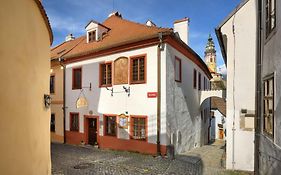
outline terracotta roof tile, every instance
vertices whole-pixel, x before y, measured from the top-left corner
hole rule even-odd
[[[217,97],[212,97],[211,100],[211,108],[214,109],[218,109],[225,117],[226,115],[226,103],[225,99],[224,99]]]
[[[158,36],[158,32],[172,32],[172,29],[166,28],[162,28],[151,26],[146,26],[145,24],[141,24],[129,21],[116,16],[111,16],[105,20],[102,24],[110,29],[108,33],[104,35],[102,40],[95,42],[87,43],[85,35],[70,42],[72,43],[65,42],[58,46],[52,49],[51,59],[56,58],[60,55],[59,52],[65,49],[69,50],[75,41],[79,43],[76,47],[72,48],[68,53],[64,55],[65,58],[69,58],[75,56],[83,55],[103,50],[135,42],[151,38]],[[82,42],[76,41],[82,38]]]
[[[72,49],[80,43],[85,37],[80,37],[70,41],[64,42],[56,46],[51,49],[51,60],[56,59],[62,56],[67,54]]]

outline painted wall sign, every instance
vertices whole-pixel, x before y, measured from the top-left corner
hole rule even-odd
[[[128,116],[127,116],[124,114],[120,114],[119,117],[119,127],[122,128],[127,129],[128,127]]]
[[[147,95],[148,98],[156,98],[158,95],[158,93],[156,92],[148,92]]]

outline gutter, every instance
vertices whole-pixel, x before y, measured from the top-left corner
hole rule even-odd
[[[221,30],[221,27],[219,27],[215,29],[215,32],[220,46],[222,55],[226,66],[227,68],[227,57],[226,50],[223,43],[223,38]]]
[[[262,32],[262,25],[261,27],[262,21],[262,4],[261,0],[257,0],[257,43],[256,67],[256,93],[255,104],[256,108],[255,127],[255,139],[254,144],[255,142],[254,157],[254,171],[256,175],[259,175],[259,148],[260,140],[261,126],[260,122],[261,116],[261,92],[262,88],[261,75],[261,69],[262,49],[262,44],[261,40]]]

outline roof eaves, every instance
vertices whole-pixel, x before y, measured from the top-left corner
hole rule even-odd
[[[226,50],[225,46],[223,42],[223,38],[221,30],[221,27],[230,19],[231,19],[232,16],[238,12],[236,11],[238,11],[250,0],[244,0],[239,4],[238,4],[234,10],[215,28],[216,37],[217,35],[218,41],[221,49],[222,55],[226,66],[227,64],[227,57]]]
[[[50,45],[52,45],[53,41],[53,34],[52,29],[50,24],[49,19],[45,10],[42,4],[39,0],[34,0],[38,7],[43,18],[49,33],[50,41]]]
[[[187,50],[193,54],[199,61],[204,67],[206,70],[206,72],[211,80],[212,76],[210,72],[208,67],[198,54],[190,47],[185,43],[178,37],[174,34],[176,33],[172,33],[171,36],[178,42],[186,48],[187,48]]]
[[[217,28],[221,28],[233,15],[237,13],[237,11],[238,11],[250,0],[241,0],[243,1],[239,3],[241,4],[238,4],[234,10],[219,24]]]
[[[88,25],[92,22],[97,24],[109,30],[111,29],[106,26],[94,20],[90,20],[86,26],[85,25],[85,29],[86,29]]]

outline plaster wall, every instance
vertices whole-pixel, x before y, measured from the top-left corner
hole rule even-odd
[[[55,114],[55,132],[51,132],[51,141],[54,142],[58,142],[62,143],[64,142],[64,138],[63,117],[63,69],[61,69],[59,65],[55,65],[57,66],[52,66],[51,68],[53,71],[49,74],[55,76],[55,84],[54,89],[55,87],[55,92],[51,94],[52,101],[51,108],[51,113],[54,114]]]
[[[67,65],[66,72],[66,130],[69,131],[69,112],[79,112],[80,118],[79,132],[84,134],[84,115],[88,115],[90,110],[93,111],[93,115],[99,116],[99,135],[103,137],[103,114],[114,114],[118,115],[127,111],[129,115],[143,115],[147,116],[148,122],[148,143],[152,143],[156,144],[157,129],[157,98],[147,98],[147,92],[157,92],[157,71],[156,67],[157,63],[157,46],[153,46],[145,48],[138,49],[110,55],[91,59]],[[113,88],[115,93],[111,97],[111,92],[104,87],[100,88],[99,85],[99,64],[104,62],[113,61],[120,57],[129,57],[134,56],[146,53],[147,76],[147,80],[145,84],[132,84],[114,85],[108,89]],[[87,87],[92,83],[92,90],[85,88],[83,92],[88,101],[89,107],[76,109],[76,101],[81,91],[79,90],[72,90],[72,68],[76,67],[82,67],[82,86]],[[166,62],[162,61],[161,68],[161,80],[162,78],[161,86],[162,90],[161,101],[161,136],[160,140],[162,146],[167,144],[166,129],[166,82],[165,78],[166,72]],[[122,129],[118,128],[118,138],[129,140],[129,133],[130,127],[127,129]],[[130,87],[130,95],[121,91],[124,91],[123,86]],[[161,52],[161,57],[164,57],[165,53]]]
[[[212,138],[215,139],[220,139],[219,134],[219,129],[218,124],[222,124],[223,126],[223,131],[225,131],[226,125],[225,120],[226,122],[225,118],[226,117],[222,115],[224,114],[221,114],[219,110],[212,110],[214,113],[214,118],[215,116],[214,120],[213,118],[214,122],[212,125],[212,129],[213,127],[212,132],[213,130],[212,134]],[[223,139],[224,141],[225,139],[225,134]],[[224,122],[224,123],[222,122],[223,120]]]
[[[281,58],[280,60],[281,54],[281,42],[280,44],[281,33],[280,29],[281,25],[281,1],[276,1],[276,27],[269,36],[267,39],[265,36],[265,30],[262,30],[263,38],[262,42],[263,42],[262,48],[263,53],[262,58],[262,79],[268,75],[273,73],[274,75],[275,93],[274,102],[274,134],[273,138],[269,137],[262,129],[261,133],[260,142],[260,150],[259,148],[260,155],[259,159],[260,173],[261,175],[270,174],[280,174],[281,162],[281,92]],[[263,15],[263,27],[265,27],[265,18],[264,20],[265,15]],[[263,120],[261,120],[261,128],[263,128]],[[265,14],[265,8],[263,10],[263,14]],[[263,3],[263,8],[265,5]]]
[[[0,86],[0,110],[1,112],[0,133],[1,142],[0,147],[0,166],[1,174],[16,175],[35,175],[39,174],[44,175],[51,175],[50,145],[50,109],[46,109],[44,103],[44,94],[49,94],[50,56],[50,38],[48,29],[37,5],[34,0],[10,0],[8,1],[1,1],[0,12],[1,29],[0,34],[1,47],[0,48],[0,79],[5,81]]]
[[[204,76],[208,79],[202,70],[194,63],[189,59],[175,49],[169,45],[166,45],[166,70],[167,74],[166,85],[167,89],[166,90],[167,100],[166,98],[167,118],[167,128],[168,144],[174,145],[176,153],[179,153],[187,151],[191,149],[208,143],[208,132],[210,108],[210,100],[208,99],[204,101],[200,107],[200,95],[198,88],[198,84],[196,89],[193,88],[193,70],[196,69],[197,71],[197,79],[199,71],[201,74],[202,82],[201,84],[203,88],[203,82]],[[182,82],[175,82],[175,56],[181,59],[182,69]],[[208,109],[208,116],[201,116],[201,110],[205,110],[203,109]],[[204,123],[204,118],[206,119]]]
[[[245,5],[236,12],[221,28],[222,34],[227,36],[227,43],[225,43],[227,52],[227,77],[227,123],[226,127],[227,133],[226,162],[226,169],[234,169],[252,171],[254,170],[254,129],[246,130],[244,128],[240,128],[241,114],[241,109],[245,109],[253,111],[255,110],[255,81],[256,45],[256,5],[254,0],[249,0]],[[233,35],[233,27],[235,33]]]

